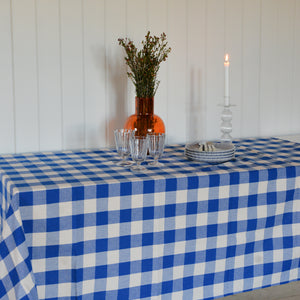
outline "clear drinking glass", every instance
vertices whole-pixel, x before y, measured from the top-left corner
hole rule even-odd
[[[149,165],[157,167],[163,166],[163,164],[157,161],[162,155],[164,150],[165,138],[165,134],[163,133],[155,133],[151,134],[148,134],[149,142],[149,155],[153,157],[154,161],[150,163],[149,164]]]
[[[130,141],[131,158],[136,164],[131,167],[131,170],[136,171],[145,170],[145,167],[141,165],[142,162],[146,160],[148,148],[148,137],[146,136],[136,136],[132,135]]]
[[[128,157],[130,153],[130,139],[133,133],[133,131],[132,130],[122,129],[115,129],[114,132],[116,147],[116,149],[119,155],[122,159],[121,161],[117,163],[117,165],[122,166],[127,166],[132,165],[132,162],[127,160]]]

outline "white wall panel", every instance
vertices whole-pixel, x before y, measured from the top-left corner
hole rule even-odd
[[[168,0],[168,40],[173,49],[172,53],[168,59],[168,123],[167,122],[168,130],[168,143],[175,143],[185,140],[187,131],[186,125],[187,121],[187,74],[186,70],[187,56],[187,8],[186,1],[178,0]]]
[[[206,66],[207,81],[206,86],[206,102],[207,100],[206,119],[207,129],[206,138],[211,139],[219,138],[221,134],[220,131],[220,119],[222,108],[217,105],[223,103],[224,89],[224,54],[225,48],[224,44],[225,34],[225,1],[211,0],[213,1],[207,1],[207,7],[206,12],[207,16],[206,47],[206,57],[207,61]],[[235,64],[233,60],[231,64]]]
[[[291,128],[291,133],[295,134],[300,132],[300,75],[300,20],[300,1],[295,1],[294,12],[294,26],[293,30],[294,36],[293,41],[294,39],[293,52],[293,68],[292,72],[293,74],[292,103],[290,108],[292,121]]]
[[[35,0],[23,0],[25,1],[12,0],[12,20],[14,59],[13,57],[14,79],[15,108],[16,152],[36,151],[39,150],[39,129],[38,87],[37,80],[38,82],[37,66],[36,15]]]
[[[117,128],[123,128],[126,119],[128,115],[127,112],[127,87],[128,81],[126,73],[126,66],[124,62],[124,52],[118,44],[118,39],[126,36],[126,0],[114,0],[116,1],[105,0],[105,10],[106,15],[105,32],[106,62],[106,80],[107,92],[106,97],[108,105],[107,106],[107,128],[106,135],[107,133],[106,144],[113,145],[114,141],[113,130]]]
[[[202,140],[206,138],[206,107],[207,103],[206,94],[206,35],[206,0],[189,0],[187,3],[187,13],[188,17],[187,22],[187,67],[187,122],[186,126],[187,132],[187,140],[189,141]]]
[[[241,122],[241,136],[247,137],[248,136],[259,136],[260,130],[260,55],[261,46],[260,33],[261,20],[260,9],[261,0],[246,0],[244,2],[242,14],[243,15],[242,58],[241,66],[242,70],[242,100],[241,107],[242,105]]]
[[[14,110],[14,93],[13,70],[12,38],[11,19],[11,8],[9,0],[0,1],[0,28],[5,28],[5,30],[0,30],[0,41],[1,45],[0,50],[0,120],[0,151],[6,153],[13,152],[15,151]]]
[[[83,0],[84,38],[84,78],[85,118],[85,143],[86,147],[91,148],[99,147],[105,143],[106,135],[106,91],[105,78],[106,80],[105,49],[105,0]]]
[[[144,39],[147,32],[147,0],[127,0],[126,11],[126,36],[133,40],[138,49],[140,49],[141,45],[140,41]],[[135,113],[135,88],[131,80],[127,79],[127,113],[129,115]],[[123,49],[123,56],[125,56],[125,52]]]
[[[230,53],[230,91],[232,103],[238,105],[233,108],[233,137],[290,134],[300,133],[300,86],[300,4],[299,0],[103,0],[1,0],[0,5],[0,101],[1,105],[0,120],[0,153],[101,147],[114,144],[113,129],[123,127],[126,118],[134,111],[134,85],[127,79],[124,51],[118,44],[117,38],[127,36],[139,44],[149,29],[155,36],[165,32],[172,50],[167,62],[162,63],[159,73],[160,86],[155,97],[155,112],[165,121],[168,143],[192,141],[198,139],[217,139],[220,135],[220,117],[224,91],[224,52]]]
[[[40,127],[39,134],[40,146],[40,150],[57,150],[62,148],[62,109],[60,59],[60,39],[59,0],[43,0],[36,2],[37,30],[37,41],[38,77],[39,115]]]
[[[279,56],[278,37],[278,5],[274,5],[274,0],[266,0],[262,1],[261,14],[261,72],[260,105],[260,112],[261,124],[260,133],[263,135],[274,135],[278,129],[278,124],[276,118],[278,112],[277,108],[279,104],[278,93],[279,78],[275,75],[279,73],[277,60]]]
[[[168,0],[148,0],[148,9],[147,7],[148,15],[147,19],[148,21],[148,30],[153,34],[157,36],[161,35],[163,32],[167,33],[168,24],[167,20],[168,12]],[[168,98],[168,81],[167,77],[168,73],[168,65],[169,57],[166,61],[161,64],[158,76],[159,81],[160,79],[160,84],[154,99],[154,113],[158,115],[163,121],[165,125],[166,129],[166,135],[168,140],[168,133],[169,129],[168,124],[168,108],[167,104]],[[170,44],[168,45],[172,48],[173,45]],[[171,56],[173,51],[172,49],[170,54]],[[168,35],[167,36],[168,43],[169,42]]]
[[[84,68],[83,53],[83,27],[82,4],[82,0],[60,0],[61,46],[61,59],[62,81],[62,93],[63,135],[63,149],[73,149],[85,147],[85,110],[83,72]]]
[[[284,46],[278,48],[278,56],[274,63],[277,69],[275,75],[278,79],[278,103],[277,110],[276,133],[281,134],[287,134],[291,132],[292,124],[292,120],[289,114],[292,104],[293,68],[294,58],[293,56],[294,34],[293,30],[294,26],[294,22],[295,0],[278,0],[278,20],[277,43]]]
[[[237,105],[232,108],[233,116],[232,124],[233,126],[232,137],[241,136],[241,125],[243,105],[242,92],[243,75],[242,68],[243,67],[242,60],[243,53],[242,40],[243,18],[243,1],[237,0],[226,0],[225,3],[225,52],[230,54],[229,60],[231,61],[230,66],[230,77],[229,81],[230,95],[230,100],[232,104]]]

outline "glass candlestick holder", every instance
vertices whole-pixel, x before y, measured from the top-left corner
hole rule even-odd
[[[220,138],[221,142],[231,143],[232,142],[232,138],[231,134],[232,130],[232,114],[231,107],[236,106],[234,105],[230,105],[220,104],[223,108],[221,115],[221,126],[220,128],[222,133]]]

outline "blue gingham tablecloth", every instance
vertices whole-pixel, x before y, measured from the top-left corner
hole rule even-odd
[[[237,150],[235,160],[217,165],[190,161],[184,157],[184,145],[167,146],[162,161],[165,165],[161,168],[147,167],[146,172],[134,173],[126,168],[116,166],[117,154],[112,149],[35,153],[0,156],[1,192],[0,213],[0,299],[210,299],[243,291],[299,280],[300,244],[300,144],[273,138],[236,140]]]

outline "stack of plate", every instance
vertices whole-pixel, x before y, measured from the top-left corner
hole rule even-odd
[[[234,158],[235,152],[235,147],[233,144],[229,143],[214,142],[210,142],[214,147],[214,151],[202,151],[201,145],[204,143],[200,143],[196,142],[198,143],[187,144],[185,148],[185,154],[188,159],[198,161],[217,163],[228,161]]]

